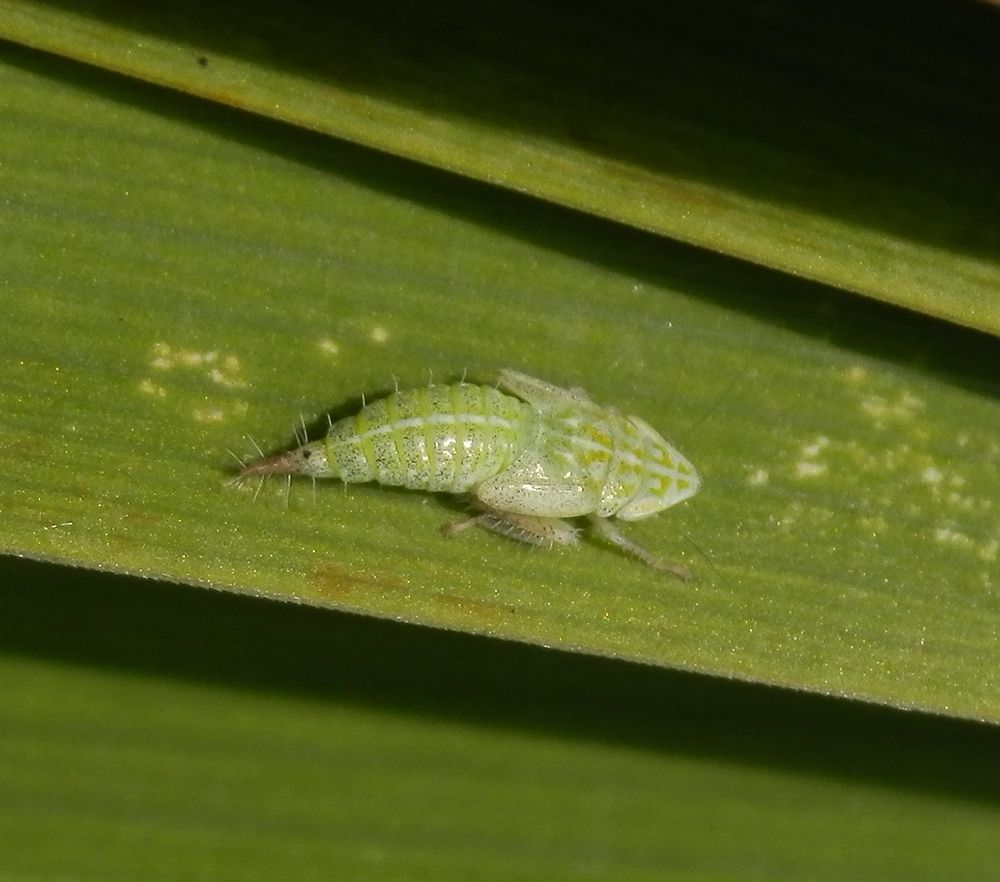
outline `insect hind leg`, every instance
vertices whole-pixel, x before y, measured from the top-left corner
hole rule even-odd
[[[690,581],[694,578],[693,574],[687,567],[664,560],[646,550],[623,534],[606,518],[591,514],[588,519],[593,529],[600,537],[657,570],[670,573],[685,581]]]
[[[443,531],[447,537],[451,537],[473,526],[479,526],[516,540],[530,544],[541,546],[568,545],[575,544],[578,540],[579,529],[563,519],[558,518],[531,516],[505,512],[490,508],[468,519],[445,525]]]

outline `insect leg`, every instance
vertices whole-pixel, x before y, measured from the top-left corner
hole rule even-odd
[[[685,581],[691,581],[694,577],[689,569],[681,565],[669,562],[652,554],[628,538],[610,523],[609,519],[592,514],[588,519],[596,533],[602,538],[626,552],[636,557],[648,565],[658,570],[670,573]]]
[[[579,530],[568,522],[559,518],[530,516],[490,509],[465,520],[445,525],[443,532],[450,537],[471,527],[477,525],[525,543],[543,546],[564,545],[577,543]]]

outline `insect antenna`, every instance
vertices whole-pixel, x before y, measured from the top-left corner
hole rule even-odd
[[[721,574],[710,557],[693,539],[688,533],[681,533],[690,544],[706,562],[711,568],[720,581],[722,580]]]
[[[688,427],[688,433],[705,423],[732,395],[743,380],[743,376],[736,376],[723,390],[716,398],[714,402],[691,423]]]

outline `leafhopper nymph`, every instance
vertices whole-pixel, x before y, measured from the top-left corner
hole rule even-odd
[[[611,523],[611,517],[626,521],[643,519],[695,495],[701,485],[697,472],[687,459],[642,419],[597,405],[580,389],[564,389],[512,370],[502,370],[496,387],[463,382],[399,391],[363,407],[358,414],[331,423],[326,437],[244,467],[239,477],[285,475],[338,478],[347,483],[372,482],[427,491],[472,495],[478,511],[473,517],[444,527],[449,537],[475,524],[527,543],[552,546],[577,543],[580,529],[565,519],[585,517],[596,534],[653,567],[687,580],[692,576],[685,567],[662,560],[630,540]]]

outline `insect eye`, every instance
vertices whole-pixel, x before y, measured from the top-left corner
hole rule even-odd
[[[302,451],[303,460],[304,459],[308,459],[312,456],[312,451],[308,449],[306,449]]]

